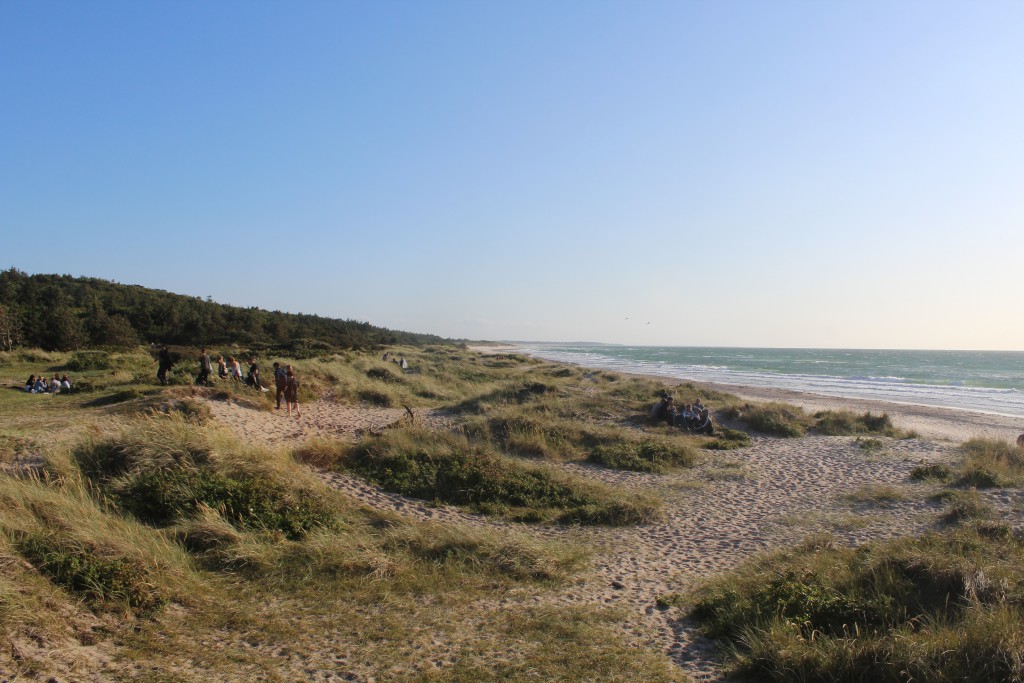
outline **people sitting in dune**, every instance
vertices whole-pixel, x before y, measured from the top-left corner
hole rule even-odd
[[[691,429],[694,433],[710,435],[714,433],[714,429],[709,410],[704,408],[697,413],[697,418],[695,426]]]
[[[61,378],[61,390],[66,392],[70,392],[72,388],[71,382],[65,373]]]
[[[700,403],[698,398],[698,404],[687,404],[676,414],[676,418],[674,422],[675,426],[693,433],[704,434],[713,434],[713,426],[709,410]]]
[[[49,385],[49,392],[53,394],[59,393],[61,388],[60,384],[60,380],[59,376],[55,374],[50,380]]]
[[[691,429],[695,418],[695,414],[691,404],[686,404],[677,412],[674,423],[677,426],[687,430]]]
[[[227,357],[227,366],[230,377],[233,381],[243,382],[243,378],[241,368],[239,361],[232,356]]]
[[[27,392],[32,392],[36,379],[36,377],[33,373],[28,379],[25,384],[24,389]]]
[[[32,388],[32,393],[46,393],[48,390],[48,386],[43,375],[41,375],[36,378]]]
[[[674,397],[668,394],[663,392],[661,399],[653,407],[651,413],[652,417],[659,422],[663,420],[671,425],[674,421],[676,413],[676,409],[674,403]]]
[[[223,356],[217,356],[218,373],[218,377],[223,380],[228,378],[229,376],[227,368],[227,365]]]
[[[248,362],[250,365],[246,379],[246,384],[260,391],[267,391],[261,384],[259,367],[257,362],[254,358],[250,358]]]

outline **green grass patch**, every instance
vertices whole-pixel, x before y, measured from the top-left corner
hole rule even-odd
[[[204,470],[173,469],[139,473],[111,486],[112,499],[122,508],[147,524],[166,526],[193,515],[204,506],[215,510],[230,523],[244,530],[276,530],[293,539],[300,538],[315,529],[334,526],[335,512],[319,497],[307,491],[291,489],[280,483],[264,477],[239,479]]]
[[[941,463],[924,463],[913,468],[910,473],[910,479],[917,481],[931,481],[948,482],[952,480],[954,476],[954,472],[952,468],[945,464]]]
[[[697,462],[698,458],[695,450],[683,444],[670,444],[647,440],[635,442],[619,442],[599,445],[594,448],[588,460],[593,463],[610,468],[641,472],[662,473],[672,469],[691,467]]]
[[[899,488],[891,485],[881,484],[865,484],[850,492],[844,495],[843,499],[849,503],[864,504],[872,504],[881,505],[901,501],[906,499],[906,494]]]
[[[755,404],[745,403],[746,404],[729,406],[724,412],[725,418],[742,422],[755,431],[774,436],[789,438],[804,436],[811,423],[810,418],[798,407],[780,403]]]
[[[109,549],[105,550],[93,543],[72,542],[53,535],[39,534],[27,534],[16,540],[15,546],[22,556],[55,584],[81,597],[93,606],[108,604],[126,607],[141,613],[152,613],[165,605],[168,600],[154,584],[147,570],[138,560],[118,555]]]
[[[543,467],[530,466],[504,458],[482,445],[472,443],[462,436],[410,429],[390,431],[382,436],[368,438],[351,447],[339,447],[333,455],[325,456],[322,451],[329,445],[320,444],[301,457],[324,464],[333,461],[333,465],[354,471],[389,491],[426,500],[466,506],[486,514],[496,514],[522,521],[555,521],[566,523],[621,525],[644,523],[656,517],[658,507],[654,502],[633,496]]]
[[[895,428],[888,414],[873,415],[870,411],[860,415],[850,411],[829,411],[820,411],[814,415],[814,430],[822,435],[841,436],[867,434],[878,434],[888,436],[898,436],[899,432]]]
[[[749,446],[751,442],[750,436],[746,432],[726,427],[719,426],[715,428],[715,434],[713,438],[707,440],[702,443],[701,447],[708,450],[733,450]]]
[[[1013,536],[965,528],[856,549],[838,547],[822,538],[745,564],[734,573],[710,581],[693,596],[693,613],[708,633],[729,643],[734,669],[759,680],[903,681],[907,680],[960,681],[1018,680],[1022,672],[1020,649],[1024,639],[1021,605],[1024,592],[1024,547]]]
[[[994,439],[974,438],[964,443],[961,448],[964,454],[961,478],[964,484],[981,487],[1004,486],[1019,486],[1024,480],[1024,449],[1009,442]]]

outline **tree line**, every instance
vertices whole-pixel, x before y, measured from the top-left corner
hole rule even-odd
[[[226,305],[203,299],[95,278],[40,274],[30,275],[13,268],[0,272],[0,347],[8,351],[20,346],[56,350],[73,350],[92,347],[130,347],[140,344],[211,345],[232,344],[288,350],[299,354],[310,351],[349,348],[370,348],[383,345],[406,344],[419,345],[444,341],[441,337],[386,329],[365,322]]]

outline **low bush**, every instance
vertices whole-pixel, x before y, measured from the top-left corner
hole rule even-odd
[[[392,407],[394,404],[394,400],[391,395],[383,391],[372,389],[360,389],[357,393],[358,400],[382,407]]]
[[[64,365],[64,369],[76,372],[80,372],[102,370],[108,370],[113,367],[108,353],[100,351],[79,351],[71,356]]]
[[[980,497],[976,490],[970,489],[966,490],[946,490],[932,497],[934,501],[948,504],[947,510],[941,515],[941,520],[950,524],[958,524],[966,522],[984,520],[991,516],[993,510]]]
[[[110,394],[98,397],[84,404],[89,407],[99,407],[123,403],[141,398],[143,394],[135,388],[126,388]],[[86,391],[87,389],[76,386],[76,390]]]
[[[498,514],[523,521],[555,520],[560,522],[617,525],[636,524],[651,520],[656,514],[656,504],[608,488],[563,475],[556,475],[551,469],[528,466],[502,458],[484,446],[471,444],[464,437],[416,430],[393,430],[383,435],[366,439],[338,455],[337,464],[358,473],[392,492],[423,499],[468,506],[486,514]]]
[[[954,474],[952,468],[945,464],[941,463],[926,463],[914,467],[911,471],[910,478],[916,481],[921,481],[934,480],[942,482],[947,482],[953,479]]]
[[[218,511],[223,518],[239,528],[249,530],[278,530],[291,539],[300,538],[313,529],[334,526],[335,517],[332,509],[320,498],[306,491],[291,489],[268,478],[234,478],[203,470],[192,471],[176,469],[144,472],[116,484],[112,489],[112,498],[118,506],[149,525],[165,526],[195,514],[202,506]]]
[[[732,574],[713,579],[697,592],[692,612],[709,634],[728,641],[736,670],[758,680],[901,681],[910,680],[963,681],[1019,680],[1024,668],[1018,653],[1024,641],[1021,600],[1024,595],[1024,546],[1010,535],[965,527],[937,534],[851,549],[818,541],[749,562]]]
[[[808,425],[808,417],[800,408],[780,403],[756,404],[747,403],[740,406],[731,406],[724,411],[724,415],[728,419],[742,422],[752,429],[770,435],[789,438],[804,436]]]
[[[590,462],[609,468],[643,472],[662,473],[670,469],[693,466],[698,459],[694,449],[684,445],[672,445],[651,441],[643,441],[635,442],[621,441],[613,443],[596,445],[588,458]]]
[[[25,534],[14,544],[21,555],[54,583],[79,596],[94,606],[110,602],[143,613],[151,613],[166,604],[167,599],[153,584],[144,566],[137,560],[111,554],[93,544],[79,543],[45,534]]]
[[[965,477],[981,481],[988,480],[992,482],[987,486],[993,486],[1019,484],[1024,478],[1024,448],[1001,440],[981,438],[974,438],[964,443],[961,448],[965,455],[963,467]],[[964,483],[972,483],[968,479]]]
[[[710,450],[732,450],[749,446],[751,441],[749,435],[745,432],[725,427],[720,426],[715,428],[715,433],[713,438],[706,441],[701,447]]]
[[[388,383],[398,383],[402,382],[403,378],[397,375],[388,368],[376,367],[366,371],[365,375],[371,379],[382,381]]]
[[[832,436],[839,436],[865,434],[880,434],[890,436],[896,435],[896,431],[888,414],[874,415],[870,412],[859,415],[849,411],[829,411],[817,412],[814,416],[815,421],[814,428],[820,434]]]

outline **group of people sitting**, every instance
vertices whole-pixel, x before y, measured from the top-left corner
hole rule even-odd
[[[67,375],[59,376],[55,373],[52,378],[47,379],[45,375],[31,375],[25,383],[24,390],[30,393],[45,393],[56,394],[62,392],[70,392],[72,388],[70,381]]]
[[[661,398],[652,408],[652,417],[656,420],[665,421],[669,424],[694,433],[703,434],[712,434],[714,430],[709,411],[702,403],[699,397],[693,404],[685,404],[681,409],[674,403],[674,397],[663,391]]]
[[[382,360],[386,361],[390,359],[396,364],[404,371],[409,369],[409,365],[403,355],[397,358],[393,357],[390,352],[385,352],[382,357]]]

